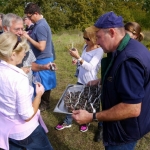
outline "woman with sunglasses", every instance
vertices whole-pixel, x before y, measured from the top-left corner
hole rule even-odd
[[[8,150],[17,150],[26,149],[31,150],[29,149],[51,150],[53,149],[46,135],[47,129],[40,115],[39,106],[41,101],[41,97],[44,92],[44,88],[42,84],[38,83],[36,85],[36,95],[32,103],[33,91],[33,87],[29,86],[29,81],[27,76],[22,69],[18,68],[16,65],[22,62],[26,52],[30,48],[25,38],[18,37],[14,34],[10,32],[5,32],[0,35],[0,69],[1,67],[0,76],[0,133],[0,148]]]
[[[77,49],[73,50],[72,49],[69,51],[71,56],[75,58],[72,63],[75,64],[79,64],[78,68],[78,72],[76,75],[76,76],[78,79],[77,84],[82,85],[84,85],[88,83],[89,81],[98,79],[97,78],[97,74],[101,64],[101,60],[103,56],[103,52],[102,48],[98,45],[96,43],[96,33],[93,29],[93,26],[89,26],[91,27],[86,28],[83,34],[83,39],[84,37],[85,43],[81,56],[80,56],[78,51]],[[72,117],[69,113],[69,115],[66,115],[66,117],[64,121],[56,126],[57,131],[58,130],[62,130],[62,129],[71,127],[72,121]],[[80,131],[82,132],[86,132],[88,129],[88,124],[84,124],[80,126]]]

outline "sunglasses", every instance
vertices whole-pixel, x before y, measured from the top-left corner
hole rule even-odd
[[[90,41],[90,39],[85,37],[83,37],[85,40]]]
[[[29,15],[31,16],[27,16],[30,20],[31,18],[34,14]]]
[[[17,41],[13,49],[13,50],[16,49],[16,48],[21,41],[22,41],[20,37],[18,35],[17,37]]]

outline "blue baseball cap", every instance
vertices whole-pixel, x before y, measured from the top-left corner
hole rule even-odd
[[[107,28],[113,28],[120,27],[124,27],[123,18],[121,16],[117,16],[113,11],[109,12],[108,12],[99,17],[99,18],[94,25],[95,27],[100,28],[106,29]]]

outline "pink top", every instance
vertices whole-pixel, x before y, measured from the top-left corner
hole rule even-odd
[[[29,119],[34,113],[34,111],[32,105],[33,87],[29,86],[29,81],[27,76],[23,71],[23,70],[17,67],[7,63],[1,59],[0,64],[0,109],[0,113],[4,115],[6,117],[14,122],[17,122],[25,124],[27,123],[23,121]],[[9,137],[16,140],[20,140],[24,139],[30,135],[39,124],[38,119],[34,119],[34,121],[32,121],[32,124],[26,125],[26,128],[24,128],[18,132],[11,132],[9,133]],[[4,129],[7,125],[6,123],[4,127],[1,126],[0,128]],[[2,121],[0,117],[0,122]]]
[[[42,119],[41,115],[40,114],[40,110],[38,110],[36,114],[34,116],[30,121],[26,122],[22,120],[13,120],[8,118],[1,113],[0,114],[0,148],[2,148],[6,150],[9,150],[9,145],[8,138],[10,134],[16,134],[24,132],[25,129],[27,129],[34,124],[36,123],[34,122],[39,122],[47,134],[48,130]]]

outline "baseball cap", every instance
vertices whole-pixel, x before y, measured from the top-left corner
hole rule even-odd
[[[109,28],[124,27],[123,18],[121,16],[117,16],[113,11],[109,12],[108,12],[99,17],[99,18],[94,25],[96,28],[103,28],[104,29]]]

